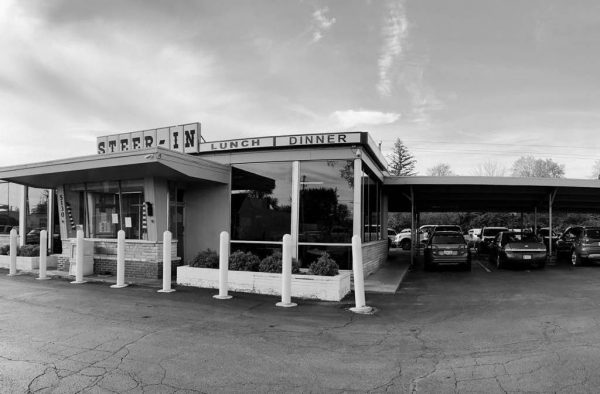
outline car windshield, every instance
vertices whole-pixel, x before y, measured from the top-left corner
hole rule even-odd
[[[463,236],[460,234],[439,234],[434,236],[432,239],[432,244],[464,244],[465,242]]]
[[[498,228],[496,229],[484,229],[483,231],[483,235],[486,236],[495,236],[501,232],[504,231],[506,231],[506,229]]]
[[[595,239],[600,239],[600,229],[587,229],[586,231],[586,235],[588,238]]]
[[[435,229],[435,231],[456,231],[460,232],[462,231],[459,226],[436,226]]]
[[[525,234],[523,237],[522,241],[525,242],[538,242],[540,241],[538,237],[537,237],[533,234]]]

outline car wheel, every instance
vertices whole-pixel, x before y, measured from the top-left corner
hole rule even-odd
[[[498,269],[502,269],[504,268],[504,264],[500,255],[499,253],[496,257],[496,268]]]
[[[574,266],[580,266],[582,262],[581,258],[574,249],[571,254],[571,264]]]
[[[411,241],[406,239],[401,241],[401,246],[402,250],[410,250],[411,248]]]

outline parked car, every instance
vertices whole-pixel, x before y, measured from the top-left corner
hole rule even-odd
[[[465,240],[467,243],[469,247],[473,247],[476,245],[480,238],[479,237],[481,233],[481,229],[479,228],[472,228],[467,231],[464,235]]]
[[[490,246],[490,252],[489,257],[490,261],[494,263],[498,269],[504,268],[509,264],[532,267],[533,268],[544,268],[547,260],[547,251],[546,247],[540,238],[531,233],[523,233],[511,231],[503,231],[496,236]]]
[[[538,229],[537,233],[538,237],[542,238],[544,243],[548,248],[549,244],[549,234],[550,230],[549,227],[546,227]],[[553,230],[552,235],[552,246],[553,250],[556,250],[556,244],[558,240],[559,236]]]
[[[402,248],[404,250],[409,250],[411,247],[411,242],[412,236],[411,238],[412,233],[410,228],[404,228],[406,229],[402,229],[399,233],[397,233],[395,238],[393,242],[393,246]]]
[[[433,228],[433,232],[444,231],[453,231],[458,232],[462,234],[462,230],[460,226],[456,225],[437,225]]]
[[[483,227],[481,231],[481,236],[479,241],[477,244],[477,253],[488,253],[490,250],[490,246],[494,239],[500,232],[504,232],[508,231],[508,227]]]
[[[585,262],[600,260],[600,227],[582,226],[574,226],[566,229],[557,241],[556,249],[557,251],[557,257],[570,256],[571,264],[575,266],[581,265]]]
[[[419,243],[423,245],[426,244],[433,230],[437,225],[423,225],[419,227],[419,230],[417,235],[419,239]]]
[[[393,246],[393,243],[397,234],[395,230],[391,228],[387,228],[388,246],[389,247]]]
[[[458,266],[467,271],[471,271],[471,254],[462,234],[462,233],[454,231],[435,231],[428,240],[425,246],[424,261],[424,269],[428,271],[441,266]]]

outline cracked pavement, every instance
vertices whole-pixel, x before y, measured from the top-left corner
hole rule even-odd
[[[506,270],[486,272],[474,261],[472,273],[448,271],[425,273],[418,269],[409,274],[396,295],[367,294],[367,303],[378,309],[374,315],[356,315],[346,310],[352,305],[353,297],[337,303],[298,300],[297,308],[276,308],[277,297],[233,293],[232,301],[213,300],[214,290],[177,287],[177,292],[169,294],[157,293],[155,288],[136,286],[113,290],[107,284],[89,283],[74,286],[65,280],[37,281],[27,274],[8,278],[0,269],[0,393],[262,393],[269,392],[520,393],[596,393],[600,384],[600,319],[600,266],[571,269],[565,262],[542,270]]]

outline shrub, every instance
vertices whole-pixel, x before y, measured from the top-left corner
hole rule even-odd
[[[188,263],[190,267],[215,268],[219,268],[219,258],[215,250],[207,249],[200,252]]]
[[[276,250],[273,254],[265,258],[260,262],[259,269],[260,272],[277,273],[282,273],[282,253]],[[300,265],[297,259],[292,258],[292,273],[296,274],[300,272]]]
[[[339,267],[337,263],[331,258],[327,252],[323,252],[321,256],[317,260],[310,264],[309,269],[312,274],[322,276],[336,276],[339,272]]]
[[[251,252],[243,252],[238,250],[230,255],[229,260],[229,270],[246,271],[258,271],[259,266],[260,262],[259,258]]]
[[[9,255],[10,251],[10,245],[2,245],[4,246],[0,246],[0,255]]]
[[[21,247],[20,247],[17,254],[20,256],[29,257],[35,257],[39,256],[40,252],[40,248],[39,245],[25,245]]]

